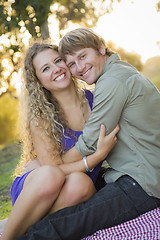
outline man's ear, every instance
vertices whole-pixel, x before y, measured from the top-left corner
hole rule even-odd
[[[106,48],[104,44],[102,44],[99,50],[100,54],[104,55],[102,56],[106,55]]]

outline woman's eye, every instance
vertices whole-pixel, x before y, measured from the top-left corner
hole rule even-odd
[[[60,58],[58,59],[57,59],[55,63],[60,63],[58,62],[64,61]]]
[[[49,68],[50,67],[45,67],[43,70],[43,72],[47,71]]]

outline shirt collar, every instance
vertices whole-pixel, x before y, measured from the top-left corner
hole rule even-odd
[[[115,53],[111,55],[106,61],[103,67],[102,74],[100,75],[103,75],[111,66],[111,64],[115,63],[115,62],[120,60],[120,58],[118,54],[116,53]]]

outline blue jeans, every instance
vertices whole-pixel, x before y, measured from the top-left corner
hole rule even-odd
[[[130,177],[125,175],[117,180],[116,182],[107,184],[85,203],[81,203],[75,206],[62,209],[55,213],[51,214],[40,221],[30,228],[26,235],[18,238],[18,240],[31,240],[35,239],[40,240],[78,240],[82,238],[92,234],[96,231],[102,229],[117,225],[121,223],[137,217],[140,215],[157,207],[160,206],[160,199],[155,198],[148,195],[140,186],[135,180]]]

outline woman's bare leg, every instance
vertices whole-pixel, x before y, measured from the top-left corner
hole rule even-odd
[[[65,183],[58,197],[50,211],[50,213],[56,212],[57,211],[65,207],[73,206],[81,202],[83,202],[89,199],[96,191],[95,187],[90,177],[89,177],[84,173],[80,172],[76,172],[67,176],[66,179]]]
[[[5,226],[4,231],[2,237],[3,240],[12,240],[21,235],[25,233],[29,227],[46,215],[57,198],[65,180],[65,177],[62,171],[58,167],[50,166],[43,166],[31,172],[27,177],[24,184],[23,189],[16,201],[9,218]]]

